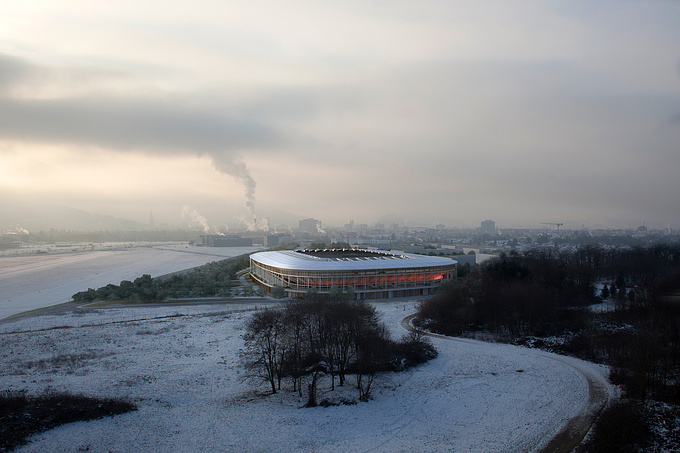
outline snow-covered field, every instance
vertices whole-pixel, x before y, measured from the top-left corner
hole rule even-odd
[[[118,284],[123,280],[132,280],[146,273],[154,277],[202,265],[208,262],[227,258],[258,250],[259,247],[212,248],[190,246],[186,244],[160,246],[132,247],[121,250],[80,252],[26,256],[0,256],[0,319],[31,310],[67,302],[74,293],[92,288],[98,288],[107,284]]]
[[[600,374],[605,372],[594,365],[570,359],[561,361],[548,354],[511,346],[435,338],[434,342],[440,353],[437,359],[408,372],[383,374],[375,382],[372,401],[349,406],[301,408],[306,399],[286,389],[275,395],[262,394],[267,387],[243,381],[238,352],[243,345],[241,337],[243,322],[255,306],[233,304],[208,306],[77,310],[67,314],[35,316],[0,325],[0,389],[37,392],[50,388],[100,396],[131,398],[140,410],[111,418],[70,424],[36,436],[21,451],[211,452],[328,451],[448,451],[519,452],[536,450],[582,409],[587,399],[587,383],[576,367]],[[399,320],[413,312],[414,302],[376,303],[396,338],[404,333]],[[342,392],[356,398],[350,379]],[[327,382],[322,382],[319,390],[328,390]],[[318,399],[334,395],[331,391]]]

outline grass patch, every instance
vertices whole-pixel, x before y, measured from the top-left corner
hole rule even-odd
[[[66,370],[72,372],[89,364],[101,358],[111,355],[110,353],[104,354],[100,352],[90,351],[86,351],[86,352],[74,354],[62,354],[46,359],[42,359],[35,361],[29,361],[24,363],[24,365],[27,369],[50,370],[54,372],[61,370]]]
[[[137,409],[136,405],[128,401],[113,399],[101,399],[75,394],[46,391],[36,396],[30,396],[23,392],[11,392],[5,391],[0,393],[0,452],[6,452],[26,443],[31,435],[47,431],[61,425],[78,421],[86,421],[125,413]]]
[[[38,308],[19,313],[13,314],[3,319],[5,320],[20,317],[41,312],[46,310],[58,308],[64,306],[68,306],[74,302],[71,301],[60,304],[43,307]]]
[[[230,296],[228,297],[214,297],[208,298],[202,297],[190,298],[192,297],[172,299],[165,299],[161,301],[145,302],[131,299],[129,300],[111,300],[94,302],[83,305],[83,307],[90,308],[120,307],[123,306],[138,306],[140,307],[152,305],[161,306],[184,305],[195,303],[216,303],[233,301],[238,299]]]
[[[148,303],[145,303],[138,300],[126,299],[116,299],[112,300],[100,301],[84,304],[83,307],[91,308],[95,308],[113,306],[117,306],[121,305],[123,306],[127,306],[131,305],[136,306],[148,305]]]

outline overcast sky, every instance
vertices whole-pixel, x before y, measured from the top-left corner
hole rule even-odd
[[[481,220],[493,218],[500,227],[539,227],[541,222],[564,222],[565,227],[680,227],[680,2],[627,0],[479,1],[173,1],[21,1],[0,6],[0,198],[50,201],[93,212],[147,221],[152,210],[157,223],[179,224],[188,207],[214,225],[271,217],[273,223],[314,216],[326,225],[374,222],[393,215],[415,225],[478,226]]]

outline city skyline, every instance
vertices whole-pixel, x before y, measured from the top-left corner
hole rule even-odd
[[[152,211],[155,225],[207,224],[211,229],[230,224],[263,229],[263,218],[292,225],[305,218],[321,219],[324,225],[342,225],[350,219],[369,224],[391,217],[412,224],[476,227],[486,218],[508,227],[533,228],[545,222],[563,223],[565,227],[680,228],[680,181],[676,175],[680,164],[680,55],[675,44],[680,41],[680,4],[658,1],[553,2],[523,1],[396,3],[347,2],[340,5],[304,2],[241,4],[133,2],[44,4],[30,1],[8,5],[0,18],[0,205],[6,213],[30,208],[37,212],[56,205],[148,223]],[[5,221],[21,229],[21,216]]]

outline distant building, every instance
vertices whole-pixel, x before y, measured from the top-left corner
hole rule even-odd
[[[479,230],[480,235],[484,235],[495,236],[496,232],[496,228],[495,221],[491,220],[485,220],[481,222],[481,226]]]
[[[309,219],[304,219],[299,221],[299,226],[300,232],[310,234],[319,234],[322,230],[322,221],[311,218],[307,218]]]
[[[269,235],[264,237],[263,244],[266,247],[274,247],[279,245],[280,241],[279,236],[273,235]]]
[[[200,245],[210,247],[249,247],[253,245],[253,242],[251,238],[243,238],[239,236],[215,235],[201,235],[201,241]]]

